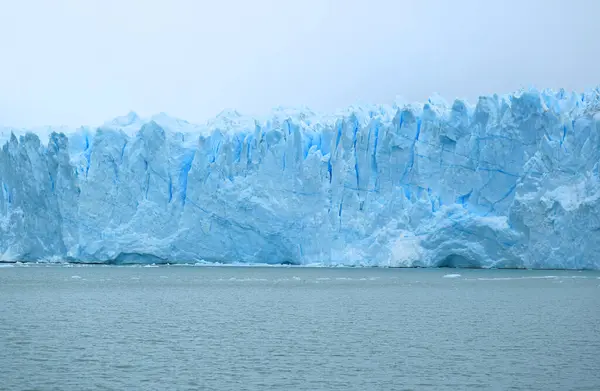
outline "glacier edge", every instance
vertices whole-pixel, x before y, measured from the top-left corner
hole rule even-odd
[[[1,128],[4,144],[0,153],[0,261],[71,261],[97,263],[191,263],[198,262],[347,265],[406,267],[467,267],[600,269],[600,88],[583,93],[528,90],[509,95],[481,97],[474,107],[459,99],[449,104],[437,96],[422,105],[356,106],[336,115],[324,117],[307,110],[277,110],[267,119],[247,118],[234,111],[225,112],[202,127],[161,114],[146,120],[132,112],[96,128],[48,130],[47,145],[34,133]]]

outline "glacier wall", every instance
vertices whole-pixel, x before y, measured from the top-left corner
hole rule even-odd
[[[2,261],[67,261],[121,263],[234,262],[345,265],[563,268],[600,268],[600,89],[582,94],[531,90],[505,96],[482,97],[474,107],[458,99],[450,105],[436,96],[423,105],[357,106],[330,117],[319,116],[308,110],[277,110],[264,121],[243,117],[235,112],[225,112],[203,127],[161,114],[145,121],[133,113],[97,127],[49,132],[47,145],[34,133],[1,128],[6,141],[0,153],[0,252]]]

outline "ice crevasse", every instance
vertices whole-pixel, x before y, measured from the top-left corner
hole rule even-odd
[[[30,131],[0,127],[3,146],[0,155],[0,261],[67,261],[101,263],[184,263],[197,262],[448,267],[600,268],[600,88],[583,93],[528,90],[509,95],[481,97],[474,107],[459,99],[450,104],[437,96],[420,105],[358,106],[326,117],[307,110],[276,109],[266,119],[253,119],[228,110],[201,127],[161,114],[144,120],[132,112],[95,128],[47,128]]]

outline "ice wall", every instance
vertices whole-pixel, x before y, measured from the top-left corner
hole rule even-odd
[[[145,121],[132,112],[97,129],[84,128],[50,135],[45,145],[33,132],[17,136],[1,129],[7,140],[0,153],[0,254],[2,261],[66,261],[123,263],[196,262],[200,261],[348,265],[572,268],[600,268],[600,89],[583,94],[527,91],[508,96],[481,97],[474,107],[458,99],[450,105],[435,97],[423,105],[353,107],[335,116],[323,117],[306,110],[276,110],[268,120],[256,120],[227,111],[203,127],[161,114]]]

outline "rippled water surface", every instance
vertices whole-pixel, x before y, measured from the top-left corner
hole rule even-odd
[[[0,389],[13,390],[435,390],[497,389],[502,390],[600,390],[600,272],[437,270],[205,267],[13,267],[0,267]]]

